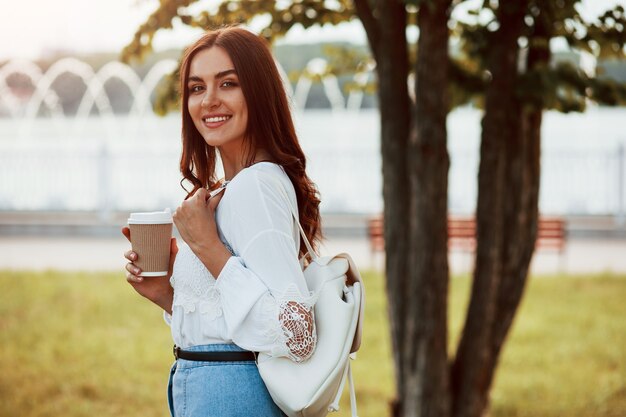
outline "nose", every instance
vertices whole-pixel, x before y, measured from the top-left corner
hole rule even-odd
[[[211,87],[207,88],[201,102],[202,107],[211,108],[213,108],[219,105],[219,99],[217,94],[217,90]]]

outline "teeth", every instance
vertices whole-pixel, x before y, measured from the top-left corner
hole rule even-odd
[[[214,117],[204,118],[203,121],[208,123],[212,123],[224,121],[229,119],[232,116],[221,116],[219,117]]]

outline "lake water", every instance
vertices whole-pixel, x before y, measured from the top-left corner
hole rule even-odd
[[[0,119],[0,210],[128,210],[176,207],[185,195],[179,184],[178,160],[180,155],[180,122],[177,114],[164,117],[93,117],[86,119],[45,118],[32,120]],[[546,113],[542,130],[543,138],[542,174],[540,208],[545,214],[623,214],[625,201],[624,147],[626,143],[626,109],[596,108],[581,114]],[[374,109],[333,113],[329,110],[309,110],[295,115],[298,134],[308,158],[308,172],[321,191],[322,211],[328,213],[379,213],[383,206],[378,111]],[[451,167],[449,175],[449,206],[452,213],[471,213],[475,208],[481,111],[464,108],[453,111],[448,118],[449,147],[451,155]]]

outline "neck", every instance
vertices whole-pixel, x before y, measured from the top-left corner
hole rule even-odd
[[[240,153],[231,154],[219,148],[220,155],[222,162],[226,181],[232,180],[238,173],[249,165],[246,165],[246,157]],[[263,150],[258,150],[251,164],[264,161],[271,161],[270,154]]]

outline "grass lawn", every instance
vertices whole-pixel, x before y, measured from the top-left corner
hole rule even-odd
[[[170,334],[158,308],[140,298],[124,280],[122,273],[13,272],[0,270],[0,416],[99,416],[168,416],[165,392],[169,367],[172,363]],[[594,276],[557,276],[532,279],[502,356],[493,389],[490,417],[626,416],[626,276],[598,275]],[[386,416],[393,389],[393,377],[383,280],[379,274],[364,273],[367,295],[365,334],[358,360],[353,363],[360,417]],[[452,279],[450,299],[450,351],[456,343],[468,298],[469,282],[467,276]],[[349,416],[348,395],[344,395],[342,409],[336,416]]]

